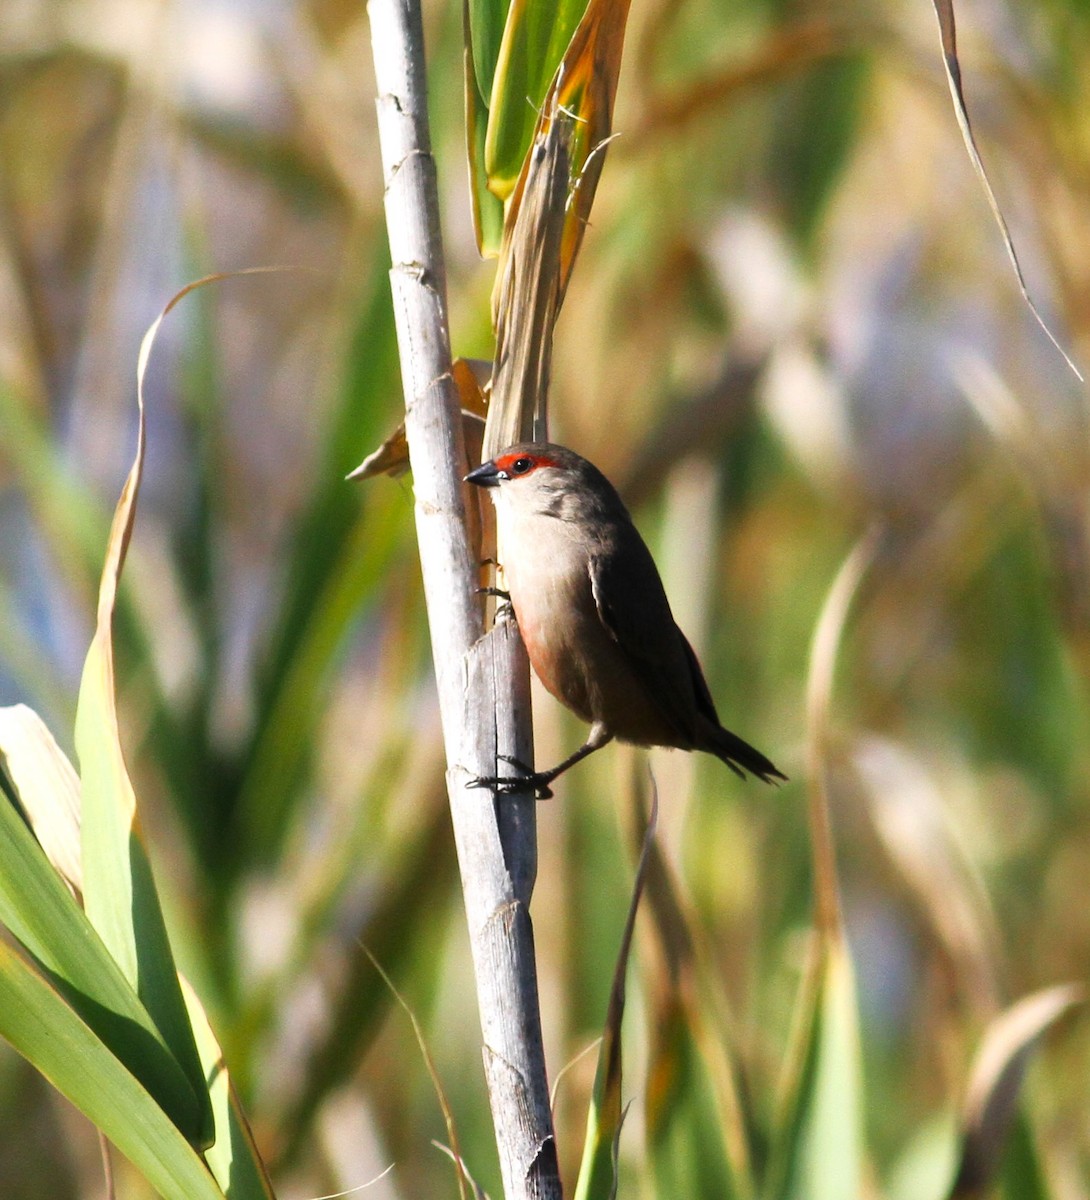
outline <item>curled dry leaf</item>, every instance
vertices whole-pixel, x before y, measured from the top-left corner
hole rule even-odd
[[[1086,989],[1079,985],[1060,985],[1031,994],[1016,1003],[993,1022],[987,1030],[972,1067],[961,1118],[962,1146],[959,1167],[951,1193],[952,1200],[979,1195],[994,1177],[1001,1163],[1006,1141],[1015,1115],[1019,1092],[1030,1054],[1039,1038],[1064,1015],[1087,998]]]
[[[484,431],[484,419],[488,406],[487,395],[491,364],[484,361],[456,358],[452,365],[452,371],[459,394],[467,452],[472,464],[480,462]],[[363,480],[386,474],[396,478],[408,471],[410,465],[404,421],[403,420],[378,448],[366,456],[359,466],[346,477],[350,480]]]

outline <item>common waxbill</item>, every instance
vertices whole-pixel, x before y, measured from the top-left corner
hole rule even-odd
[[[476,778],[468,785],[509,791],[533,788],[541,798],[551,795],[548,785],[561,773],[614,738],[626,743],[705,751],[716,755],[743,779],[747,770],[767,782],[786,778],[768,758],[721,725],[698,659],[675,621],[653,558],[615,489],[594,465],[569,449],[550,443],[519,443],[467,474],[466,481],[490,489],[496,508],[503,569],[511,603],[531,665],[546,689],[592,727],[584,746],[551,770],[516,777]]]

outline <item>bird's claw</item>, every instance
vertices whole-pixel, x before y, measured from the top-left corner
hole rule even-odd
[[[543,800],[552,798],[553,793],[545,779],[537,775],[516,758],[498,754],[499,759],[527,773],[521,776],[493,777],[475,776],[466,783],[466,788],[487,788],[492,790],[498,795],[512,795],[532,791],[536,799]]]
[[[503,754],[497,754],[497,759],[514,767],[523,773],[526,777],[535,777],[536,774],[533,769],[517,757]]]
[[[476,588],[477,594],[494,597],[499,600],[493,616],[493,623],[497,624],[502,620],[514,618],[514,610],[508,592],[496,587],[487,586]]]

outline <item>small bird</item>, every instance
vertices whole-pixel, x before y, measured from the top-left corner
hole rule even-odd
[[[696,655],[676,623],[653,558],[614,487],[595,466],[571,450],[552,443],[518,443],[464,476],[466,481],[491,490],[509,597],[532,667],[547,690],[592,727],[583,746],[553,769],[517,777],[476,778],[468,785],[510,792],[532,787],[541,799],[552,795],[549,785],[563,772],[614,738],[626,743],[705,751],[716,755],[743,779],[746,769],[766,782],[787,778],[764,755],[722,726]]]

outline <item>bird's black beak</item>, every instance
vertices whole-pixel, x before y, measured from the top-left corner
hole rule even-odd
[[[502,481],[508,478],[507,473],[498,468],[493,461],[488,461],[467,474],[464,478],[464,482],[469,482],[481,487],[496,487]]]

